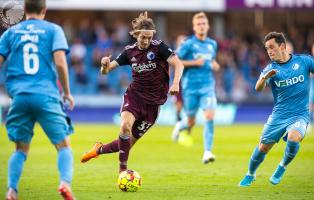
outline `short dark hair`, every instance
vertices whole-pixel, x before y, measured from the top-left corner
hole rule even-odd
[[[267,34],[264,38],[264,45],[268,40],[275,39],[275,42],[280,45],[281,44],[283,43],[286,44],[286,39],[283,33],[282,32],[278,33],[280,32],[271,32]]]
[[[41,11],[46,8],[46,0],[25,0],[24,4],[24,8],[26,13],[33,13],[40,14]]]

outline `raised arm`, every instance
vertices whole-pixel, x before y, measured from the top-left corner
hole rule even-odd
[[[101,66],[100,71],[102,75],[108,74],[108,73],[120,65],[115,61],[116,60],[110,62],[110,60],[111,56],[107,56],[109,57],[103,57],[101,60]]]
[[[180,85],[179,87],[181,77],[182,75],[183,69],[184,67],[182,63],[176,55],[171,55],[167,60],[167,61],[170,65],[174,67],[174,79],[172,85],[169,90],[169,93],[172,95],[179,93]]]
[[[266,86],[266,81],[270,78],[276,74],[276,70],[273,69],[271,70],[264,75],[262,77],[261,75],[255,86],[255,90],[258,92],[263,91]]]
[[[70,91],[68,73],[68,66],[66,60],[65,52],[62,50],[58,50],[54,52],[54,61],[58,72],[60,83],[61,83],[64,94],[63,95],[63,100],[69,102],[70,107],[71,111],[74,107],[75,103]]]

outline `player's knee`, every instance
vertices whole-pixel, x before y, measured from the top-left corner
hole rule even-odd
[[[204,113],[205,119],[208,121],[210,121],[214,119],[215,112],[211,110],[206,110]]]
[[[300,142],[303,138],[301,134],[299,132],[295,131],[294,132],[288,133],[288,140],[291,141],[296,142]]]
[[[66,137],[66,138],[57,144],[55,144],[55,146],[58,151],[63,148],[66,148],[71,146],[69,137]]]
[[[195,124],[195,119],[189,119],[188,121],[188,125],[190,128],[194,126]]]
[[[132,127],[131,123],[127,122],[122,122],[121,127],[121,131],[120,129],[121,135],[129,135],[130,137],[131,133]]]
[[[27,157],[30,147],[30,145],[22,142],[16,142],[16,151],[18,151],[23,152]]]
[[[268,153],[272,146],[273,145],[265,144],[260,143],[259,146],[259,151],[266,153]]]

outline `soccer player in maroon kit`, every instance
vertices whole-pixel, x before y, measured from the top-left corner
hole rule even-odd
[[[119,138],[107,144],[103,144],[98,142],[94,145],[92,149],[82,155],[81,162],[84,163],[91,159],[96,157],[101,154],[119,152],[120,172],[127,169],[127,162],[130,150],[137,140],[141,138],[155,122],[158,116],[160,105],[164,104],[167,99],[167,94],[176,95],[179,91],[179,84],[184,66],[178,58],[168,46],[162,41],[153,39],[154,33],[156,32],[153,20],[147,16],[147,12],[144,12],[132,21],[133,30],[129,33],[136,38],[137,42],[131,45],[125,47],[124,51],[114,60],[110,62],[110,57],[103,57],[101,61],[101,74],[105,75],[120,65],[130,65],[132,68],[132,73],[133,81],[129,86],[125,92],[123,102],[121,108],[121,122]],[[169,65],[173,66],[175,70],[174,81],[169,89]]]

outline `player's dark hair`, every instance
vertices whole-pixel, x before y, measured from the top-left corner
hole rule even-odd
[[[42,10],[46,8],[46,0],[25,0],[24,4],[24,8],[26,13],[33,13],[40,14]]]
[[[275,39],[275,42],[280,45],[281,44],[283,43],[286,44],[286,39],[283,33],[281,31],[280,33],[276,32],[271,32],[267,34],[264,38],[264,44],[268,41],[272,39]]]
[[[148,14],[146,10],[144,13],[142,13],[136,18],[132,20],[132,26],[133,30],[129,33],[134,37],[137,37],[139,33],[139,30],[154,30],[155,32],[155,25],[152,19],[148,17]]]

